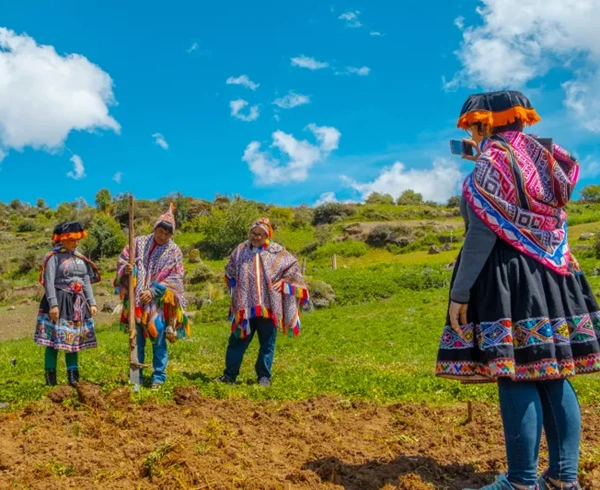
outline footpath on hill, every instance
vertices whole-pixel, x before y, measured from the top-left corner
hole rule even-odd
[[[504,449],[501,423],[497,406],[475,403],[472,422],[465,424],[465,405],[434,407],[427,404],[398,404],[385,406],[364,402],[352,402],[324,396],[301,402],[254,402],[247,400],[218,400],[202,397],[195,387],[176,388],[173,402],[164,404],[150,400],[142,404],[131,404],[129,388],[120,388],[104,396],[96,386],[83,383],[77,391],[65,386],[56,388],[47,399],[14,412],[0,413],[0,488],[69,489],[109,488],[114,490],[137,489],[273,489],[417,490],[479,488],[504,468]],[[600,410],[583,406],[584,427],[591,428],[584,432],[582,441],[581,482],[585,490],[600,489],[600,433],[592,428],[600,426]]]

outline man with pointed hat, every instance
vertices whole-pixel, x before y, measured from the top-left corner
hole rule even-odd
[[[168,359],[167,340],[174,343],[177,339],[189,336],[189,320],[185,311],[186,301],[184,294],[184,268],[182,252],[172,239],[175,229],[175,221],[172,205],[155,223],[152,234],[135,238],[135,268],[129,265],[129,246],[125,247],[118,260],[115,287],[123,302],[123,310],[121,318],[121,327],[127,330],[130,301],[128,295],[128,280],[135,281],[135,313],[137,328],[138,361],[143,364],[145,359],[145,350],[146,338],[151,340],[153,351],[153,360],[152,389],[157,391],[166,379],[166,370]]]
[[[258,335],[260,347],[255,367],[258,383],[265,388],[270,386],[277,330],[280,329],[291,337],[296,337],[300,331],[300,303],[308,303],[309,297],[307,287],[297,260],[280,245],[273,242],[273,229],[270,222],[266,217],[255,222],[251,227],[248,240],[237,247],[231,256],[226,268],[226,281],[231,294],[231,306],[230,310],[231,332],[226,354],[225,370],[219,381],[225,383],[234,383],[239,373],[245,352],[255,334]]]

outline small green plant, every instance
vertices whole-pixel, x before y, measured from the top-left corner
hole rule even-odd
[[[35,222],[31,219],[26,219],[19,223],[18,228],[18,232],[23,233],[34,232],[37,230],[37,226]]]
[[[142,462],[142,476],[147,477],[151,479],[157,473],[159,464],[167,454],[177,446],[177,442],[167,440],[156,448],[146,456]]]

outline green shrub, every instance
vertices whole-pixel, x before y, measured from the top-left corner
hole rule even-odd
[[[99,212],[92,221],[88,230],[88,236],[81,243],[81,249],[84,254],[94,260],[106,257],[112,257],[117,255],[121,252],[127,241],[127,239],[119,224],[113,217]]]
[[[366,204],[387,204],[394,205],[394,199],[392,195],[388,194],[382,194],[377,192],[373,192],[368,196],[366,200]]]
[[[40,259],[37,253],[32,250],[28,250],[19,262],[19,274],[25,274],[40,267]]]
[[[254,203],[240,199],[236,199],[224,208],[213,208],[212,214],[207,220],[202,231],[205,237],[200,244],[202,251],[212,258],[217,259],[221,259],[227,257],[234,249],[238,245],[248,239],[249,228],[259,215],[258,208]]]
[[[292,228],[297,229],[308,227],[313,223],[314,217],[314,211],[310,208],[306,206],[301,206],[297,208],[294,208],[293,213]]]
[[[198,249],[191,249],[188,254],[188,258],[189,262],[193,264],[197,264],[201,262],[200,255],[200,253]]]
[[[594,250],[596,258],[600,260],[600,230],[596,233],[595,238]]]
[[[355,214],[356,214],[356,207],[353,205],[338,203],[328,203],[317,207],[314,212],[313,225],[331,224],[344,219]]]
[[[199,263],[192,272],[192,273],[188,275],[188,282],[195,285],[205,283],[209,281],[214,280],[216,275],[210,267],[203,263]]]
[[[18,228],[18,232],[24,233],[29,232],[35,232],[37,228],[36,224],[33,220],[29,219],[26,219],[19,223]]]
[[[408,245],[412,242],[412,231],[410,228],[401,226],[379,225],[372,229],[367,238],[367,243],[374,247],[383,247],[389,244],[394,244],[400,247]]]
[[[418,205],[423,204],[423,198],[422,194],[416,192],[410,189],[408,189],[401,194],[398,199],[397,202],[398,205]]]

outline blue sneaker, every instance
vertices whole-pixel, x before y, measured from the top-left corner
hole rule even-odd
[[[548,473],[546,470],[540,477],[538,481],[539,490],[581,490],[581,487],[578,482],[568,483],[562,483],[560,487],[552,483],[548,478]]]
[[[504,473],[497,477],[495,482],[489,485],[483,487],[478,490],[517,490],[508,480]],[[526,490],[541,490],[537,483],[536,485],[528,486]],[[462,489],[465,490],[477,490],[475,489]]]

